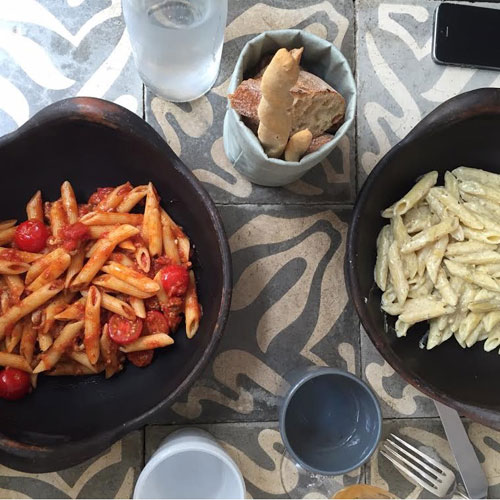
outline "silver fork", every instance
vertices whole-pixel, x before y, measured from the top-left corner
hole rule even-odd
[[[456,490],[456,478],[454,472],[447,467],[422,452],[399,437],[394,434],[391,434],[392,439],[388,438],[383,445],[383,449],[379,452],[386,458],[399,470],[420,486],[441,498],[451,494]],[[457,491],[463,498],[467,498],[463,493]]]

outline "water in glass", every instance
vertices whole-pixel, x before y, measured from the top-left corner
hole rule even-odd
[[[174,102],[185,102],[198,98],[209,90],[216,80],[220,63],[227,12],[227,0],[123,0],[123,11],[130,38],[136,66],[144,82],[154,93]]]

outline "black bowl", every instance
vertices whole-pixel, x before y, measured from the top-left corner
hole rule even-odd
[[[379,162],[366,181],[357,199],[348,236],[345,269],[346,281],[350,295],[364,327],[380,353],[405,380],[432,398],[440,401],[476,421],[500,430],[500,397],[496,382],[500,375],[500,358],[496,352],[485,353],[480,342],[470,349],[462,349],[453,339],[430,351],[420,349],[418,344],[426,329],[424,324],[417,325],[409,331],[406,337],[398,339],[394,331],[394,319],[384,314],[380,308],[381,294],[374,283],[373,272],[376,255],[376,238],[385,221],[379,213],[405,194],[414,184],[418,177],[431,170],[438,170],[442,184],[444,171],[463,165],[500,173],[500,89],[479,89],[458,96],[444,103],[422,120],[407,137],[388,152]]]
[[[211,356],[222,333],[229,309],[231,290],[231,265],[228,244],[217,209],[205,190],[155,131],[135,114],[113,103],[94,98],[73,98],[58,102],[42,110],[17,131],[0,139],[0,163],[3,173],[3,181],[0,186],[0,219],[25,219],[25,203],[40,188],[46,200],[57,200],[61,183],[66,179],[72,183],[78,200],[86,200],[97,187],[118,185],[128,180],[135,185],[153,181],[162,199],[162,205],[185,230],[195,247],[194,261],[199,297],[204,312],[198,333],[191,341],[187,339],[183,327],[175,335],[175,345],[156,353],[154,362],[148,367],[141,369],[128,364],[124,371],[108,380],[101,376],[73,377],[39,377],[39,386],[31,395],[17,402],[0,401],[0,462],[14,468],[32,472],[46,472],[69,467],[99,453],[125,434],[144,425],[160,409],[170,404],[193,383]]]

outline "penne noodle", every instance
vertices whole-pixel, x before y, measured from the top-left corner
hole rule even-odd
[[[27,219],[34,219],[39,220],[43,222],[44,218],[43,206],[41,192],[39,189],[33,196],[27,204],[26,207]]]
[[[483,170],[475,168],[471,168],[462,166],[457,168],[452,171],[452,174],[461,181],[475,181],[484,184],[500,187],[500,176],[496,174]]]
[[[20,276],[16,275],[7,275],[3,277],[8,287],[10,298],[13,303],[17,303],[20,299],[25,287],[23,281]]]
[[[62,238],[62,231],[67,224],[66,214],[61,200],[57,200],[50,205],[49,213],[50,225],[54,241],[60,241]]]
[[[68,220],[69,224],[75,224],[78,220],[78,208],[77,203],[73,189],[69,181],[65,181],[61,186],[61,199],[62,205],[66,215],[66,219]]]
[[[104,198],[96,207],[97,211],[106,212],[110,211],[116,208],[123,200],[128,193],[132,190],[132,185],[128,182],[113,189],[109,195]]]
[[[133,252],[135,252],[136,248],[136,247],[130,240],[126,240],[126,241],[121,242],[118,246],[122,249]]]
[[[460,194],[458,186],[458,180],[451,172],[447,171],[446,170],[444,177],[444,185],[447,192],[457,200],[461,199],[460,198]]]
[[[44,352],[48,350],[51,346],[53,342],[53,339],[50,333],[46,333],[39,331],[38,334],[37,338],[39,347],[42,352]]]
[[[489,185],[479,183],[475,181],[464,181],[459,184],[459,191],[469,194],[491,201],[495,203],[500,204],[500,188]]]
[[[388,263],[391,280],[394,286],[398,300],[401,305],[405,303],[409,290],[409,286],[404,271],[403,265],[397,243],[394,241],[389,248],[388,257]]]
[[[413,234],[433,225],[431,218],[432,214],[428,206],[416,206],[411,209],[403,216],[404,220],[404,223],[408,233]]]
[[[107,310],[122,316],[127,319],[132,321],[136,319],[136,315],[132,306],[122,300],[101,291],[101,307]],[[86,292],[81,292],[84,297],[89,293],[85,291]],[[140,298],[135,300],[141,300]]]
[[[500,232],[494,231],[486,229],[478,231],[468,228],[464,227],[463,230],[465,237],[471,240],[479,241],[487,243],[496,245],[496,244],[500,243]]]
[[[193,271],[189,271],[189,285],[186,293],[184,309],[186,329],[186,336],[190,339],[195,335],[198,329],[201,316],[201,308],[199,304],[197,296],[195,279]]]
[[[21,340],[23,331],[23,322],[19,320],[14,326],[10,334],[6,338],[6,349],[8,353],[12,353],[17,346]]]
[[[8,290],[3,290],[0,295],[0,299],[1,313],[4,314],[7,312],[10,307],[11,303],[11,300],[10,295]]]
[[[29,314],[41,306],[57,294],[63,289],[63,285],[62,281],[55,281],[45,285],[32,293],[23,299],[17,304],[8,309],[0,318],[0,340],[4,338],[8,328],[25,316]]]
[[[15,262],[4,260],[0,260],[0,274],[7,275],[16,275],[24,273],[28,271],[30,267],[30,265],[26,263],[22,262]]]
[[[40,356],[41,360],[40,361],[33,371],[33,373],[38,373],[52,369],[64,353],[73,342],[82,330],[84,325],[84,321],[76,321],[78,322],[69,323],[63,328],[49,349]]]
[[[143,299],[148,298],[154,296],[156,292],[145,292],[136,288],[128,283],[118,278],[109,274],[105,274],[99,276],[93,280],[93,284],[103,287],[107,289],[122,293],[135,297]]]
[[[45,308],[43,314],[43,318],[42,322],[38,327],[40,332],[47,335],[53,327],[56,320],[56,316],[67,308],[68,304],[73,298],[73,294],[68,295],[62,295],[57,297],[50,302]]]
[[[0,232],[11,228],[17,223],[17,220],[13,219],[8,220],[2,221],[0,223]]]
[[[105,374],[106,378],[109,378],[122,369],[118,355],[119,355],[118,345],[111,340],[109,336],[108,329],[108,325],[105,323],[102,333],[100,341],[101,355],[104,362],[105,370]]]
[[[401,248],[401,253],[405,254],[419,250],[428,244],[436,241],[453,231],[458,227],[458,218],[454,217],[444,219],[439,223],[424,230],[411,237],[410,241],[404,244]]]
[[[142,185],[134,188],[129,192],[125,196],[122,202],[116,207],[116,211],[122,213],[129,212],[147,195],[148,186]]]
[[[163,243],[163,247],[165,255],[175,264],[180,264],[179,254],[172,227],[168,220],[165,216],[165,213],[162,209],[161,214],[162,233]]]
[[[395,215],[391,220],[391,227],[394,238],[400,248],[411,239],[406,229],[402,217],[399,215]],[[401,256],[406,277],[412,279],[417,273],[418,269],[417,254],[414,252]]]
[[[130,267],[134,267],[134,262],[131,258],[126,255],[122,253],[117,252],[113,252],[110,256],[108,262],[116,262],[123,265],[123,266]]]
[[[153,208],[151,210],[148,222],[149,251],[151,256],[157,256],[161,255],[162,251],[163,243],[163,234],[160,215],[160,212],[158,208]]]
[[[26,289],[32,292],[37,290],[43,286],[53,281],[61,276],[66,270],[69,266],[71,262],[71,256],[67,253],[65,253],[60,256],[60,258],[54,261],[45,269],[42,272],[35,280],[26,287]]]
[[[150,255],[148,251],[145,247],[141,246],[136,249],[135,256],[136,262],[139,268],[145,273],[149,273],[151,265],[151,260]]]
[[[500,322],[500,309],[499,311],[495,310],[490,312],[485,315],[483,319],[483,323],[487,332],[491,332],[495,326],[499,324]]]
[[[182,230],[170,217],[165,210],[161,209],[161,219],[163,225],[170,225],[178,251],[179,256],[181,263],[187,263],[190,258],[190,242],[188,238]]]
[[[141,214],[120,213],[112,212],[91,212],[81,217],[80,221],[84,224],[89,226],[96,225],[128,225],[135,226],[143,224],[143,215]]]
[[[495,328],[490,331],[487,338],[486,339],[483,347],[486,352],[489,352],[496,348],[500,346],[500,325],[497,325]]]
[[[487,251],[496,250],[497,246],[492,244],[473,240],[468,240],[470,241],[450,243],[446,249],[446,256],[454,256],[472,253],[480,252],[485,250]]]
[[[37,338],[37,333],[33,326],[32,321],[28,320],[24,322],[21,339],[20,346],[20,355],[24,357],[29,365],[32,362]]]
[[[0,366],[16,368],[25,372],[32,373],[32,370],[29,364],[23,356],[16,354],[0,352]]]
[[[7,243],[12,243],[16,231],[16,227],[11,227],[7,229],[0,230],[0,245],[9,244]]]
[[[456,306],[458,302],[458,297],[457,295],[451,286],[446,274],[442,268],[440,268],[435,285],[436,289],[440,292],[442,299],[446,303],[451,306]]]
[[[109,262],[107,265],[103,266],[102,271],[119,279],[144,292],[154,294],[159,290],[160,286],[159,284],[145,275],[117,262]]]
[[[436,184],[438,176],[438,171],[433,171],[424,175],[413,187],[408,193],[391,207],[394,215],[403,215],[425,197],[431,188]],[[383,213],[384,218],[388,216]]]
[[[89,233],[90,239],[98,239],[106,235],[111,231],[117,228],[117,227],[116,223],[115,225],[106,225],[92,226],[88,226]]]
[[[496,264],[500,263],[500,253],[493,251],[483,251],[481,252],[477,252],[460,255],[455,256],[450,258],[455,262],[466,264],[482,265],[491,264]]]
[[[85,254],[83,248],[75,254],[71,256],[71,261],[68,268],[66,273],[65,284],[65,288],[69,288],[72,282],[75,277],[81,270],[84,264]]]
[[[9,260],[13,262],[31,263],[40,258],[43,257],[43,254],[27,252],[15,249],[0,247],[0,259],[5,260]]]
[[[443,206],[450,212],[458,217],[463,224],[473,229],[484,229],[484,224],[477,217],[455,198],[444,188],[440,187],[433,187],[430,191]]]
[[[147,350],[152,349],[161,348],[173,344],[174,340],[170,336],[165,333],[156,333],[158,334],[153,334],[139,337],[136,341],[120,347],[120,351],[127,353]]]
[[[412,325],[418,322],[427,320],[454,312],[454,309],[449,306],[443,301],[437,301],[430,297],[419,297],[421,298],[408,299],[403,306],[403,312],[399,315],[399,320]]]
[[[395,328],[396,334],[398,338],[405,336],[407,332],[411,325],[405,322],[398,318],[398,319],[395,324]]]
[[[84,322],[84,344],[87,357],[91,364],[95,365],[99,359],[101,327],[100,323],[101,303],[101,294],[97,287],[91,286],[89,289],[86,299]]]
[[[68,255],[66,251],[61,248],[57,248],[34,262],[31,266],[26,275],[25,282],[28,285],[34,281],[48,266],[57,261],[61,259],[64,255]]]
[[[146,312],[145,305],[143,299],[141,299],[134,297],[129,297],[129,302],[134,312],[136,317],[138,317],[142,319],[146,318]]]
[[[439,328],[439,324],[437,319],[432,319],[429,323],[429,329],[426,347],[427,351],[431,349],[442,343],[442,336],[443,332]]]
[[[146,200],[145,204],[144,215],[144,222],[142,228],[141,234],[143,239],[147,246],[149,246],[149,240],[150,222],[152,214],[153,209],[159,209],[159,203],[155,192],[153,186],[151,182],[149,182],[147,188]]]
[[[485,313],[493,311],[500,311],[500,299],[485,299],[481,300],[476,300],[468,304],[468,309],[472,312],[481,313]]]
[[[139,232],[138,228],[128,225],[123,225],[113,230],[104,238],[98,241],[99,247],[83,267],[72,283],[70,288],[74,290],[82,289],[91,282],[112,253],[115,248],[120,242],[133,236]]]
[[[85,352],[77,351],[73,350],[68,353],[67,356],[74,361],[78,363],[86,368],[91,372],[98,373],[98,369],[92,364],[88,356]],[[99,341],[98,343],[98,349],[99,347]]]
[[[86,298],[81,298],[69,305],[62,311],[53,317],[57,320],[69,321],[72,320],[82,320],[84,317]]]
[[[443,260],[450,274],[457,276],[465,280],[482,288],[496,292],[500,292],[500,286],[495,280],[486,274],[475,270],[465,265],[449,260]]]
[[[427,256],[425,265],[430,278],[433,283],[436,283],[437,278],[439,270],[441,266],[442,261],[445,254],[448,243],[448,235],[445,235],[432,245],[430,250]]]

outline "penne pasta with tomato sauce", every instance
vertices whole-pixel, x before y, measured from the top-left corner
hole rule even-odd
[[[187,337],[192,339],[198,328],[202,310],[197,297],[195,276],[190,262],[191,245],[188,237],[161,206],[158,194],[152,183],[135,187],[128,182],[116,187],[99,188],[85,203],[78,203],[73,186],[67,180],[60,187],[60,199],[45,202],[41,191],[37,191],[26,205],[27,221],[8,220],[0,221],[0,366],[10,374],[0,378],[0,398],[19,399],[35,388],[38,374],[54,376],[105,374],[106,379],[121,371],[128,362],[144,368],[152,362],[155,350],[174,344],[176,331],[185,319]],[[10,379],[17,380],[15,390],[1,385]]]

